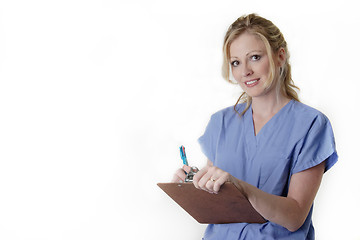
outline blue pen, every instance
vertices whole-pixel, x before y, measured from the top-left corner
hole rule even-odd
[[[183,164],[188,166],[188,163],[186,155],[184,146],[181,146],[180,149],[180,155],[183,162]]]

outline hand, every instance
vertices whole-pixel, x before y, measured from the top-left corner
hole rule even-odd
[[[202,169],[195,175],[193,179],[193,183],[196,188],[204,190],[210,193],[214,193],[217,194],[220,189],[221,186],[226,182],[232,181],[233,177],[228,173],[217,167],[208,165]]]
[[[177,183],[181,182],[185,182],[186,175],[187,174],[183,171],[190,172],[191,168],[190,166],[184,165],[183,166],[183,167],[178,169],[175,173],[173,177],[172,182]]]

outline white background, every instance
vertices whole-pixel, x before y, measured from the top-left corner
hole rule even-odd
[[[0,0],[0,239],[10,240],[31,239],[88,239],[200,239],[205,227],[194,220],[159,189],[155,183],[169,181],[174,171],[181,166],[178,146],[185,144],[189,161],[193,165],[204,166],[205,159],[196,140],[203,132],[211,114],[220,109],[234,104],[240,93],[238,86],[228,84],[220,77],[222,38],[228,26],[240,15],[255,12],[273,21],[282,31],[288,41],[295,83],[301,88],[300,96],[303,102],[320,110],[330,118],[335,132],[339,161],[324,177],[323,183],[316,199],[313,217],[317,239],[360,239],[357,220],[360,213],[359,147],[357,137],[360,133],[358,123],[360,42],[358,8],[355,1],[238,1],[168,1],[164,0],[140,1],[83,0],[41,1]]]

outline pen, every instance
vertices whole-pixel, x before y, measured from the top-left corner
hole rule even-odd
[[[194,175],[199,171],[197,167],[191,167],[190,170],[190,172],[186,172],[184,169],[184,171],[186,175],[185,182],[192,182],[193,180]],[[180,149],[180,155],[184,165],[189,166],[188,163],[185,151],[185,147],[183,146],[181,146]]]
[[[180,155],[183,162],[183,164],[188,166],[188,163],[186,155],[184,146],[182,145],[180,148]]]

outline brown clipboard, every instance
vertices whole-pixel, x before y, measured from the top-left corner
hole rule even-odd
[[[267,221],[255,210],[245,196],[236,188],[234,184],[228,182],[223,184],[218,194],[212,194],[194,187],[193,183],[158,183],[157,185],[169,196],[196,220],[200,223],[207,224],[239,223],[241,222],[254,223],[263,223]]]

